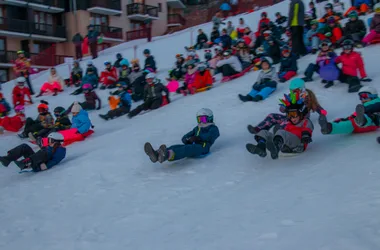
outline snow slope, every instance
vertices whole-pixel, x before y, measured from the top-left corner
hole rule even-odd
[[[379,147],[375,140],[377,133],[357,135],[321,136],[316,114],[312,116],[315,127],[313,142],[305,153],[297,157],[280,159],[276,161],[253,156],[245,150],[245,143],[255,141],[246,129],[247,124],[256,124],[270,112],[277,112],[279,99],[288,87],[288,83],[280,84],[273,96],[261,103],[241,103],[237,97],[237,93],[248,93],[257,76],[257,72],[253,72],[231,82],[216,85],[212,90],[187,97],[175,96],[171,104],[160,109],[138,116],[131,120],[124,117],[106,122],[97,117],[108,110],[104,102],[102,110],[90,113],[96,132],[84,142],[69,146],[67,158],[59,165],[50,170],[36,174],[18,174],[15,165],[0,169],[0,249],[9,250],[65,250],[69,249],[82,250],[156,249],[169,250],[293,250],[297,249],[320,250],[380,250],[380,218]],[[152,164],[143,151],[143,145],[147,140],[157,147],[164,142],[168,145],[179,143],[182,136],[196,125],[195,112],[202,107],[212,108],[221,134],[212,149],[212,154],[202,159],[188,159],[163,165]],[[352,113],[358,101],[357,94],[347,94],[347,85],[339,83],[326,91],[316,75],[313,83],[307,83],[307,87],[315,91],[322,106],[328,110],[328,118],[344,117]],[[363,50],[368,75],[375,80],[370,85],[376,87],[380,79],[378,74],[379,46],[372,46]],[[6,150],[22,142],[13,134],[8,133],[0,138],[0,154],[6,154]],[[68,91],[54,98],[46,97],[52,108],[58,105],[68,106],[76,98],[68,95]],[[299,61],[300,73],[315,60],[315,56],[306,56]],[[27,108],[27,115],[35,116],[36,112],[35,106]],[[97,91],[105,102],[108,91]],[[162,63],[169,65],[173,60],[167,56]],[[5,86],[8,97],[11,86]],[[161,48],[151,47],[157,51]]]

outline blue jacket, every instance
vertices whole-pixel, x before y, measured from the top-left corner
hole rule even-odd
[[[230,36],[228,35],[222,35],[220,38],[220,42],[222,43],[222,47],[225,48],[230,48],[232,44],[232,40]]]
[[[66,148],[62,147],[57,147],[55,152],[53,154],[53,148],[49,146],[43,149],[47,152],[49,160],[46,164],[47,168],[49,169],[61,162],[65,157],[66,155]]]
[[[97,43],[98,35],[99,37],[99,32],[95,30],[91,30],[93,31],[88,31],[88,35],[87,33],[88,38],[88,42],[91,43]]]
[[[86,111],[82,109],[76,116],[73,116],[72,120],[72,124],[71,128],[76,128],[80,134],[83,134],[89,131],[92,125],[88,115],[87,111]]]
[[[293,54],[292,54],[288,57],[282,57],[281,60],[280,64],[280,68],[279,72],[297,71],[298,70],[297,63],[297,57]]]
[[[213,124],[208,125],[210,126],[202,127],[198,126],[196,127],[191,131],[186,134],[182,137],[182,141],[185,145],[187,140],[187,139],[193,136],[197,136],[201,139],[203,147],[207,149],[207,151],[209,151],[211,146],[212,146],[215,141],[220,135],[219,130],[217,126]]]
[[[126,91],[121,91],[123,92],[118,93],[118,95],[120,98],[120,100],[119,107],[123,106],[128,107],[126,106],[131,106],[132,102],[132,99],[130,94]]]
[[[94,74],[86,74],[82,79],[82,86],[87,83],[91,84],[93,88],[96,88],[98,84],[98,77]]]

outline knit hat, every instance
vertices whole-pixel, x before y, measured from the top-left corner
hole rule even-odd
[[[78,102],[75,102],[72,107],[71,110],[72,113],[79,113],[82,109],[82,108],[79,104]]]

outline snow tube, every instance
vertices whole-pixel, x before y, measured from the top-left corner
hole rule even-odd
[[[322,66],[319,73],[321,78],[328,81],[334,81],[338,79],[340,74],[340,72],[336,65],[332,63],[325,66]]]
[[[85,133],[81,134],[77,134],[77,129],[73,128],[74,129],[70,129],[61,131],[58,132],[61,133],[64,137],[64,141],[63,146],[67,146],[75,142],[83,141],[84,140],[89,136],[95,132],[92,130],[90,130]],[[48,138],[43,138],[42,140],[42,144],[44,147],[48,146]]]
[[[179,82],[175,80],[173,80],[169,82],[166,87],[168,88],[169,92],[176,92],[176,91],[179,87]]]

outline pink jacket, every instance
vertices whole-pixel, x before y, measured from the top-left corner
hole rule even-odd
[[[194,83],[197,69],[195,68],[190,70],[188,69],[186,74],[185,77],[185,83],[189,84],[193,84]]]

